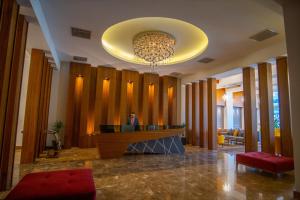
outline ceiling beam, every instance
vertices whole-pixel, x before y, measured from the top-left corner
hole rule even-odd
[[[31,4],[37,18],[42,31],[44,35],[46,41],[51,52],[53,58],[56,65],[57,69],[60,69],[60,64],[61,60],[57,51],[55,47],[55,45],[48,26],[47,21],[45,16],[41,5],[40,0],[30,0]]]

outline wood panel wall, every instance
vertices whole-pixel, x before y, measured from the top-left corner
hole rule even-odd
[[[78,147],[92,147],[96,145],[91,135],[94,131],[95,123],[94,119],[95,113],[94,113],[96,90],[96,79],[97,69],[92,67],[88,64],[85,64],[72,62],[70,65],[70,73],[68,94],[67,107],[67,113],[65,130],[64,145],[65,148],[69,148],[73,146]],[[82,84],[82,86],[79,85]]]
[[[0,117],[0,191],[11,189],[12,182],[13,168],[14,164],[15,146],[17,131],[17,123],[18,119],[20,95],[25,51],[28,24],[23,16],[18,14],[18,7],[15,1],[2,1],[0,11],[1,19],[6,19],[0,23],[0,36],[1,34],[0,47],[1,79],[0,82],[0,97],[1,101],[0,108],[1,112]]]
[[[49,108],[50,100],[51,88],[52,76],[53,68],[51,67],[49,62],[45,58],[42,71],[41,90],[40,95],[39,110],[38,129],[38,133],[37,140],[39,145],[36,145],[36,149],[35,153],[36,153],[35,157],[38,157],[40,153],[42,153],[45,149],[47,137],[48,124]]]
[[[178,91],[177,84],[177,78],[169,76],[162,76],[164,77],[160,77],[160,101],[159,105],[160,105],[159,109],[160,113],[159,115],[160,123],[158,124],[169,125],[176,125],[178,124],[177,119],[177,89]],[[168,96],[168,92],[172,87],[173,89],[173,93],[171,99],[169,98]],[[171,101],[171,103],[170,104],[170,99]]]
[[[200,80],[199,83],[199,125],[200,143],[200,147],[205,148],[207,148],[208,144],[207,139],[207,122],[208,124],[207,117],[207,82],[204,80]]]
[[[249,67],[245,67],[243,70],[243,82],[244,104],[244,110],[245,116],[244,114],[245,134],[245,152],[257,151],[257,118],[256,101],[256,97],[255,76],[255,71],[253,68]]]
[[[141,99],[142,105],[142,113],[143,117],[140,121],[141,124],[145,124],[146,125],[151,124],[158,125],[159,102],[159,74],[145,73],[143,75],[142,92],[142,101]]]
[[[287,57],[281,57],[276,60],[277,66],[278,95],[279,99],[280,117],[280,127],[281,149],[281,153],[282,155],[292,157],[293,155],[293,145],[291,129],[290,110],[289,87],[288,72]]]
[[[45,55],[43,50],[36,49],[32,49],[31,54],[31,58],[29,74],[27,94],[25,114],[23,132],[23,140],[21,156],[21,163],[31,163],[35,160],[36,152],[36,146],[38,134],[38,130],[39,108],[40,96],[42,77],[43,68],[45,59]]]
[[[185,102],[186,120],[186,140],[187,144],[192,144],[192,85],[188,84],[184,87],[186,87],[186,98]]]
[[[261,133],[262,151],[265,152],[270,153],[274,153],[275,150],[274,145],[274,122],[273,101],[273,95],[272,74],[272,67],[270,63],[260,63],[258,64],[259,86],[260,108],[260,117]]]
[[[162,125],[167,125],[169,121],[171,125],[177,125],[177,78],[171,77],[160,77],[156,74],[146,73],[140,74],[136,71],[125,70],[119,71],[113,68],[101,67],[94,68],[87,64],[70,63],[70,74],[68,94],[68,102],[65,132],[65,138],[64,147],[69,148],[73,146],[84,147],[95,147],[93,136],[88,136],[95,131],[99,131],[99,125],[103,124],[118,125],[127,123],[128,115],[132,112],[136,113],[142,125],[155,124],[159,124],[159,118],[163,115]],[[82,89],[76,93],[76,78],[81,77],[83,81]],[[173,87],[172,96],[171,108],[168,96],[168,88]],[[149,85],[153,85],[153,99],[149,95]],[[109,87],[103,87],[109,80]],[[159,112],[159,109],[166,111],[164,112]],[[149,104],[151,100],[154,104]],[[131,94],[126,93],[130,91]]]
[[[120,106],[120,120],[121,124],[126,124],[127,122],[128,115],[132,112],[136,113],[138,116],[139,110],[139,93],[140,79],[138,71],[122,70],[121,87]],[[133,84],[132,88],[133,86],[132,93],[133,91],[132,97],[129,97],[127,92],[129,91],[128,84],[128,83],[132,83]],[[128,98],[132,98],[131,100]],[[131,103],[129,102],[132,101]]]
[[[208,107],[207,105],[208,111],[208,149],[211,150],[215,150],[217,147],[217,124],[216,97],[216,79],[214,78],[208,78],[207,81],[207,99]]]
[[[115,113],[116,107],[116,98],[117,76],[117,70],[113,68],[103,67],[98,67],[97,70],[96,94],[95,105],[95,130],[99,131],[99,125],[104,124],[108,124],[112,125],[116,122],[118,115],[117,117]],[[107,87],[109,88],[104,88]]]
[[[192,145],[198,145],[198,147],[200,143],[199,122],[199,83],[192,83]]]
[[[0,79],[0,93],[1,97],[0,102],[0,144],[2,144],[4,135],[5,117],[6,119],[5,113],[6,113],[8,93],[9,87],[9,83],[11,71],[11,66],[13,54],[13,51],[17,18],[19,9],[17,4],[15,1],[3,0],[1,3],[1,10],[0,39]],[[2,158],[2,148],[0,148],[0,155]]]

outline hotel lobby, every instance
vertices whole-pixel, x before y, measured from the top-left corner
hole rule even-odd
[[[299,94],[300,77],[299,36],[300,2],[296,0],[250,0],[176,1],[114,0],[107,1],[87,0],[1,0],[0,5],[0,96],[0,199],[14,200],[71,199],[85,200],[106,199],[192,199],[277,199],[300,199],[300,135],[297,122],[300,117]]]

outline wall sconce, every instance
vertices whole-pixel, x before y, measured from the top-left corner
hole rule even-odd
[[[108,81],[109,79],[110,81],[109,77],[105,77],[104,80]]]
[[[75,77],[83,77],[83,75],[81,74],[79,74]]]

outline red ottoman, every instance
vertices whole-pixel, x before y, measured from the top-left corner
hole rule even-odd
[[[236,164],[242,164],[247,166],[256,168],[261,169],[268,172],[275,173],[273,174],[281,173],[292,170],[294,169],[294,165],[293,158],[281,156],[281,157],[272,154],[261,152],[249,152],[245,153],[240,153],[236,155]]]
[[[75,170],[69,170],[57,171],[45,172],[33,173],[26,175],[8,195],[6,198],[8,200],[47,200],[64,200],[68,199],[77,200],[96,200],[96,193],[91,169],[77,169]]]

